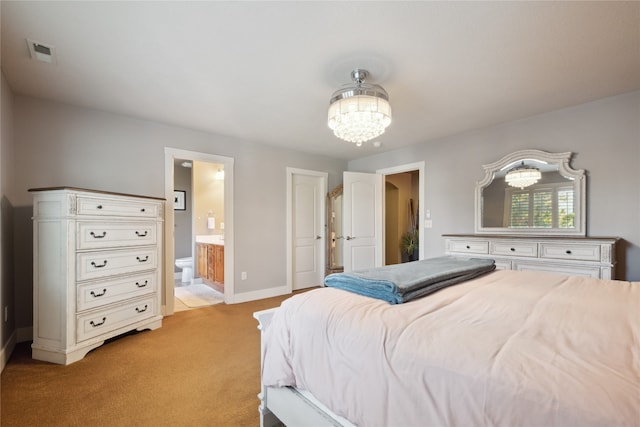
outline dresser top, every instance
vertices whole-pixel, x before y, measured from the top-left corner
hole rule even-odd
[[[164,198],[123,193],[115,192],[104,191],[89,189],[75,187],[61,186],[59,187],[50,187],[36,188],[32,188],[27,191],[32,192],[36,192],[57,191],[66,190],[71,191],[88,192],[92,193],[110,195],[132,197],[142,198],[149,199],[165,201]]]
[[[601,237],[579,236],[566,236],[548,235],[550,236],[542,235],[515,235],[503,234],[496,235],[488,234],[443,234],[442,237],[457,238],[469,238],[511,239],[545,240],[552,240],[565,241],[569,240],[582,241],[592,240],[611,241],[616,241],[620,239],[619,237]]]

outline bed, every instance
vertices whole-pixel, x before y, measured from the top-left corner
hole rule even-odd
[[[536,272],[496,270],[402,304],[395,304],[340,289],[326,287],[298,294],[284,301],[280,307],[255,313],[262,333],[262,356],[261,425],[316,426],[586,426],[640,426],[640,283],[597,279]]]

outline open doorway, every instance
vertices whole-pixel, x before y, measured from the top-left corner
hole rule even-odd
[[[183,311],[213,305],[224,301],[224,231],[225,227],[224,208],[224,165],[219,163],[203,162],[175,158],[174,163],[174,187],[176,195],[174,199],[174,274],[175,302],[174,311]]]
[[[424,255],[424,245],[422,228],[420,224],[424,224],[424,189],[425,161],[375,171],[384,176],[384,243],[385,265],[396,264],[421,259]]]
[[[394,174],[385,175],[385,265],[414,261],[419,258],[419,230],[418,223],[420,194],[419,193],[419,172],[416,170]]]
[[[367,173],[344,171],[343,176],[343,224],[342,234],[344,238],[343,257],[344,272],[378,267],[402,260],[399,250],[399,240],[405,231],[414,230],[414,247],[412,251],[415,255],[415,246],[419,247],[417,260],[425,257],[423,233],[424,215],[425,162],[414,163],[378,170],[374,173]],[[387,175],[406,174],[401,176],[411,182],[411,188],[407,193],[407,197],[401,196],[397,185],[390,181],[388,197],[397,202],[386,205],[385,179]],[[387,246],[395,255],[389,257],[389,262],[385,262]],[[409,218],[410,211],[413,211],[412,219],[404,223],[401,218]],[[386,230],[385,224],[395,227],[392,231]],[[414,223],[409,227],[405,225]]]
[[[197,278],[204,269],[198,267],[198,253],[195,236],[206,236],[211,239],[216,238],[224,242],[224,257],[213,255],[212,263],[218,260],[218,281],[225,284],[222,290],[226,304],[234,301],[233,218],[233,158],[209,154],[169,148],[165,148],[165,194],[168,201],[175,201],[165,205],[165,274],[163,298],[163,315],[173,314],[175,310],[176,268],[177,248],[187,248],[179,251],[183,258],[191,258],[191,262],[182,263],[187,269],[190,264],[192,277]],[[189,183],[189,190],[178,188],[186,185],[176,174],[174,165],[178,162],[198,165],[207,178],[199,178],[191,174],[193,181]],[[186,211],[187,207],[191,210],[190,217],[189,229],[176,236],[176,227],[180,224],[184,224],[184,218],[178,218]],[[216,191],[220,193],[215,197],[217,201],[210,200]],[[197,188],[194,184],[199,180],[203,183]]]

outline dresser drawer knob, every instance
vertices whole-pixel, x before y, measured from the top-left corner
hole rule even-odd
[[[103,209],[103,205],[97,205],[97,207],[96,208],[100,210]]]
[[[141,232],[137,231],[134,233],[139,237],[146,237],[148,235],[148,231],[146,230],[145,229],[144,233],[139,233]]]
[[[516,249],[512,247],[511,249],[510,247],[510,251],[515,252],[516,250]]]
[[[141,263],[145,262],[149,260],[149,256],[148,255],[143,259],[139,257],[136,257],[137,260]]]
[[[103,317],[101,322],[98,322],[90,321],[90,325],[93,327],[97,327],[103,325],[106,321],[106,317]]]
[[[144,308],[141,309],[137,307],[135,308],[137,313],[141,313],[145,312],[148,308],[148,306],[149,305],[145,304]]]
[[[572,251],[570,250],[566,250],[565,253],[568,254],[572,254]]]
[[[90,292],[91,295],[96,298],[99,297],[104,296],[106,294],[107,288],[103,289],[102,293],[96,293],[93,291]]]
[[[101,268],[106,266],[107,264],[107,260],[104,260],[103,264],[97,265],[99,264],[96,264],[93,260],[91,263],[92,266],[96,268]]]
[[[91,236],[97,239],[104,238],[106,235],[107,234],[106,231],[103,231],[101,235],[98,235],[93,232],[93,231],[89,233]]]
[[[471,249],[470,245],[466,245],[466,249]]]
[[[140,211],[142,212],[146,212],[146,209],[145,208],[141,208]]]
[[[142,288],[147,286],[148,282],[148,280],[145,280],[143,284],[141,284],[138,282],[136,282],[136,286],[139,288]]]

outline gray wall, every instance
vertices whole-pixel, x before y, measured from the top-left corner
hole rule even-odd
[[[5,360],[8,356],[11,349],[5,347],[15,329],[14,315],[15,311],[14,296],[14,256],[13,207],[12,188],[14,168],[13,162],[14,157],[13,110],[13,95],[3,73],[0,73],[1,80],[0,85],[1,102],[0,161],[0,288],[0,342],[3,358],[0,362],[4,366]],[[8,317],[6,323],[4,319],[4,310],[6,306],[8,310]]]
[[[329,189],[341,182],[347,162],[326,157],[315,156],[208,133],[26,97],[16,96],[14,100],[15,168],[16,217],[17,231],[21,237],[16,253],[16,291],[18,299],[16,326],[23,327],[32,325],[32,244],[31,217],[32,201],[28,189],[34,187],[71,186],[160,197],[164,197],[164,148],[169,147],[235,158],[234,168],[235,290],[237,294],[286,285],[286,166],[329,172]],[[241,282],[239,274],[242,270],[248,272],[248,279]]]
[[[444,250],[444,240],[441,235],[447,233],[474,233],[474,184],[485,176],[481,165],[494,162],[511,152],[522,149],[537,149],[553,152],[574,152],[572,167],[587,170],[587,235],[592,236],[617,236],[622,238],[619,260],[619,278],[640,282],[640,176],[638,169],[640,162],[640,91],[630,93],[499,125],[349,162],[349,170],[365,172],[424,160],[426,164],[425,181],[425,208],[431,211],[434,228],[424,229],[426,257],[441,255]]]
[[[178,210],[174,210],[174,258],[192,257],[193,251],[192,244],[193,236],[192,211],[193,199],[192,174],[192,168],[185,168],[179,164],[174,167],[174,189],[179,190],[186,191],[186,210],[182,211]],[[174,264],[174,271],[180,271]]]

